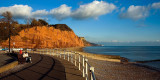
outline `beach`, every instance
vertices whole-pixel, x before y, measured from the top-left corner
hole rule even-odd
[[[160,71],[150,68],[144,66],[140,66],[132,63],[126,63],[124,64],[120,63],[120,59],[116,58],[117,59],[110,59],[113,57],[109,57],[106,55],[102,55],[89,53],[83,52],[83,51],[82,47],[78,47],[74,48],[67,48],[67,50],[75,51],[81,54],[86,56],[87,57],[89,62],[95,69],[95,73],[97,80],[107,80],[105,79],[110,80],[159,80],[160,78]]]

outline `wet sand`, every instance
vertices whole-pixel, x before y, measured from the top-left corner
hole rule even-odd
[[[148,68],[144,66],[140,66],[132,63],[133,64],[129,63],[125,64],[120,63],[120,60],[118,58],[114,59],[110,59],[111,57],[108,58],[107,54],[106,56],[102,55],[99,55],[88,53],[83,52],[83,49],[81,48],[67,48],[67,50],[69,50],[79,52],[79,53],[84,55],[87,56],[88,60],[91,65],[91,66],[95,67],[95,73],[97,80],[160,80],[160,71],[150,68]]]

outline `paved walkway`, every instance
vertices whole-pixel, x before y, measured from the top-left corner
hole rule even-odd
[[[28,54],[32,56],[32,62],[34,63],[28,63],[21,69],[15,72],[13,72],[9,74],[4,76],[0,76],[0,80],[2,79],[3,80],[84,80],[83,76],[82,78],[82,74],[78,69],[78,68],[73,65],[73,64],[62,59],[56,58],[58,57],[53,57],[45,55],[35,54]]]
[[[11,62],[15,61],[12,57],[6,56],[8,55],[4,52],[6,51],[0,51],[0,67],[1,67]]]

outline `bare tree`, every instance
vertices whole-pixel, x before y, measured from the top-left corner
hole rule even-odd
[[[0,20],[2,22],[7,23],[7,27],[9,28],[9,53],[10,51],[10,40],[11,28],[11,23],[15,22],[13,19],[11,12],[7,12],[9,11],[5,12],[2,14],[2,18]]]
[[[15,22],[13,19],[11,12],[7,12],[9,11],[5,12],[2,14],[2,18],[3,17],[1,20],[0,18],[1,22],[5,22],[10,23]]]

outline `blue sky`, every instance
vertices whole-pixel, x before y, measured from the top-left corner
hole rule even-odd
[[[0,0],[0,14],[1,14],[6,11],[11,11],[15,19],[20,21],[22,23],[26,22],[23,20],[33,17],[37,19],[41,18],[46,20],[51,24],[66,24],[73,29],[75,33],[79,36],[81,36],[85,37],[88,41],[95,42],[134,42],[141,41],[148,42],[148,41],[160,43],[160,36],[159,38],[160,30],[160,0],[101,0],[97,1],[91,0]]]

